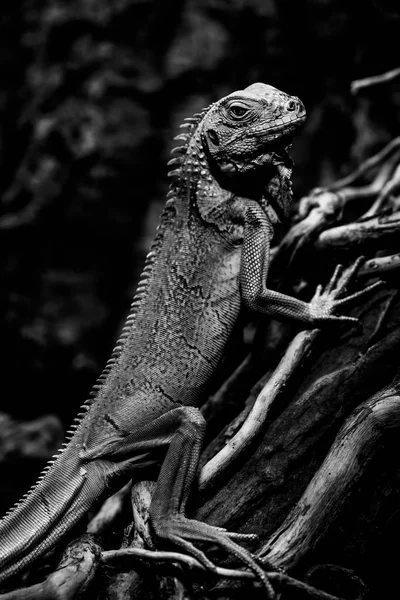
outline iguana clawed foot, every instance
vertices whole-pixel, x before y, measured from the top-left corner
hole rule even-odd
[[[152,523],[152,527],[159,541],[174,544],[193,556],[211,572],[215,572],[216,567],[203,551],[196,547],[193,542],[207,542],[222,547],[246,565],[258,578],[266,590],[267,596],[271,600],[275,598],[274,590],[258,560],[249,551],[232,540],[251,541],[257,540],[258,536],[254,534],[244,534],[228,532],[225,528],[218,527],[187,518],[180,514],[166,516]]]
[[[332,314],[337,308],[346,304],[369,293],[375,289],[383,285],[383,281],[378,281],[350,295],[339,298],[342,295],[364,261],[364,257],[360,257],[343,273],[343,265],[338,265],[325,289],[319,284],[314,295],[309,304],[312,319],[316,324],[329,322],[336,323],[346,323],[353,324],[358,327],[361,324],[358,318],[340,315],[336,316]]]

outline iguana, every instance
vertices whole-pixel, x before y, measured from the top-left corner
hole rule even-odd
[[[296,319],[311,327],[337,321],[355,322],[353,318],[332,315],[332,310],[346,300],[332,301],[322,295],[317,302],[307,303],[266,288],[270,243],[273,234],[272,215],[286,213],[291,199],[291,163],[287,150],[293,136],[305,120],[305,110],[300,100],[263,83],[255,83],[218,101],[186,122],[187,131],[177,137],[183,141],[173,160],[172,182],[158,230],[145,264],[127,321],[113,354],[71,429],[61,450],[45,468],[36,484],[0,522],[0,582],[16,574],[52,548],[87,512],[93,504],[132,477],[144,479],[147,468],[161,465],[157,484],[150,508],[150,523],[157,543],[177,546],[198,559],[209,569],[216,568],[196,543],[205,542],[219,545],[238,557],[263,580],[272,598],[272,593],[263,571],[249,552],[236,542],[252,538],[185,517],[185,508],[197,471],[205,424],[197,406],[206,393],[211,379],[217,368],[243,305],[275,317]]]

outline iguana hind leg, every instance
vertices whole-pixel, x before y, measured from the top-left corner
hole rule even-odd
[[[257,563],[250,552],[238,544],[233,540],[255,540],[257,535],[230,533],[225,529],[187,518],[184,511],[197,474],[200,454],[203,442],[205,422],[199,410],[193,407],[179,406],[138,427],[136,431],[110,443],[105,444],[81,453],[81,458],[86,461],[108,459],[128,465],[134,470],[144,461],[148,462],[153,455],[157,459],[161,450],[167,447],[150,508],[150,521],[152,530],[158,542],[177,546],[198,559],[207,569],[215,571],[215,566],[195,544],[197,542],[207,542],[221,547],[238,558],[256,574],[266,588],[269,598],[274,598],[274,592],[263,570]]]
[[[220,546],[235,556],[251,569],[262,582],[266,589],[270,599],[275,597],[273,589],[264,572],[256,562],[250,552],[235,542],[233,539],[254,540],[257,536],[251,535],[230,533],[223,528],[213,526],[203,522],[187,518],[185,514],[186,504],[198,470],[199,459],[202,446],[205,427],[205,422],[199,410],[191,407],[183,407],[167,414],[180,421],[170,442],[168,450],[160,472],[150,508],[150,521],[152,529],[159,541],[176,545],[195,557],[210,570],[215,570],[215,566],[206,556],[203,551],[196,547],[194,542],[206,542]]]

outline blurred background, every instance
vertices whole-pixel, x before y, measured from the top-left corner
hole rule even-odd
[[[297,198],[314,186],[325,184],[344,174],[399,133],[400,115],[400,83],[393,82],[350,95],[350,81],[399,67],[400,14],[397,1],[344,0],[112,0],[3,0],[0,9],[0,337],[3,350],[1,363],[0,474],[3,490],[0,509],[5,509],[35,477],[44,460],[56,450],[62,436],[107,360],[125,317],[168,187],[166,162],[181,120],[230,92],[260,80],[301,98],[308,111],[308,122],[293,147],[295,194]],[[38,419],[19,427],[16,421]]]

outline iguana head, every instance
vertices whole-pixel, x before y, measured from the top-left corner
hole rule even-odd
[[[215,177],[222,180],[224,185],[239,193],[243,190],[251,193],[262,201],[263,193],[278,213],[286,213],[291,200],[290,178],[292,162],[287,152],[287,148],[296,132],[306,119],[305,108],[300,100],[263,83],[256,83],[243,90],[234,92],[212,105],[205,115],[199,127],[201,140],[212,172]]]

